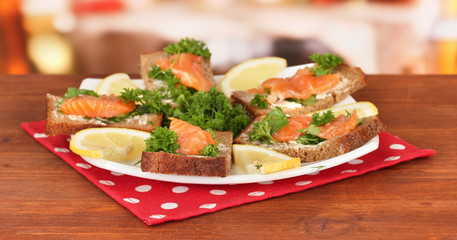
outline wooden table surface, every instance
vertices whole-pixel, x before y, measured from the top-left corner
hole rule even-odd
[[[168,222],[149,227],[59,158],[39,144],[18,126],[21,122],[43,120],[45,116],[45,93],[63,95],[69,86],[78,86],[87,75],[0,75],[0,104],[2,111],[2,121],[0,128],[0,239],[123,239],[127,238],[174,239],[303,239],[303,237],[325,239],[457,239],[457,76],[405,75],[368,75],[369,86],[352,96],[359,101],[370,101],[378,107],[381,119],[387,126],[389,132],[420,148],[430,148],[436,150],[436,155],[398,164],[394,166],[300,192],[231,208],[179,221]]]

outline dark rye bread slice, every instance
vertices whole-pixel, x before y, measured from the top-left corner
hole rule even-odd
[[[327,140],[316,145],[306,145],[295,142],[280,142],[277,144],[265,144],[257,141],[253,143],[249,142],[249,138],[248,134],[253,127],[252,122],[234,141],[234,143],[243,144],[259,145],[273,150],[279,152],[283,153],[292,157],[300,157],[301,162],[312,162],[327,159],[341,155],[356,149],[364,144],[380,133],[385,130],[385,127],[376,115],[367,118],[360,126],[349,132],[334,138]]]
[[[147,90],[157,89],[160,84],[154,84],[154,79],[150,78],[148,74],[152,67],[156,65],[156,62],[160,59],[168,59],[169,55],[164,51],[157,51],[159,52],[148,53],[140,55],[140,70],[141,78],[143,79],[145,87]],[[206,59],[204,65],[204,72],[207,79],[216,87],[216,84],[212,70],[211,63],[210,59]]]
[[[242,104],[252,119],[254,119],[267,113],[273,108],[277,106],[281,107],[286,114],[296,115],[305,114],[323,109],[328,108],[341,101],[351,94],[359,90],[367,85],[364,72],[359,67],[351,67],[345,64],[341,64],[335,68],[333,72],[341,76],[341,80],[339,84],[332,89],[328,91],[325,97],[317,99],[315,103],[311,106],[298,105],[297,103],[292,103],[288,101],[282,100],[279,101],[273,105],[269,105],[268,109],[261,109],[250,104],[250,102],[256,94],[245,91],[233,91],[231,97],[235,103]]]
[[[232,152],[233,132],[219,132],[215,131],[216,139],[220,142],[218,146],[219,156],[217,157],[198,156],[190,155],[183,155],[160,152],[142,152],[141,168],[143,172],[147,172],[167,174],[202,176],[227,177],[230,174],[232,162]]]
[[[150,132],[158,126],[160,126],[162,121],[162,114],[146,114],[133,117],[125,121],[109,124],[93,119],[87,119],[82,116],[66,115],[60,112],[57,107],[58,106],[57,102],[63,98],[49,94],[48,94],[46,95],[47,107],[47,113],[45,130],[45,134],[49,135],[70,134],[74,134],[83,129],[101,127],[112,127],[133,129]]]

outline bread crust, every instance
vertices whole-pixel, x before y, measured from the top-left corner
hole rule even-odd
[[[295,115],[305,114],[323,109],[328,108],[341,101],[351,94],[359,90],[367,85],[364,72],[359,67],[351,67],[346,64],[341,64],[334,69],[334,73],[339,74],[342,80],[336,87],[328,91],[328,94],[323,98],[317,99],[315,103],[311,106],[292,107],[288,101],[279,101],[274,105],[269,105],[269,107],[264,110],[250,104],[250,102],[256,94],[245,91],[233,91],[231,97],[235,103],[241,104],[249,114],[252,119],[265,115],[273,108],[278,105],[286,114]]]
[[[46,103],[46,117],[45,134],[52,136],[52,135],[69,134],[74,134],[83,129],[101,127],[109,127],[126,128],[139,130],[149,132],[161,125],[163,114],[145,114],[137,117],[133,117],[132,120],[108,124],[95,120],[89,120],[79,116],[66,115],[58,111],[57,106],[57,102],[63,98],[49,94],[46,95],[46,96],[47,105]]]
[[[253,127],[253,122],[234,140],[235,143],[242,144],[258,145],[272,149],[272,150],[286,154],[292,157],[300,157],[301,162],[312,162],[327,159],[341,155],[356,149],[358,148],[385,130],[385,127],[376,115],[368,118],[360,126],[349,132],[334,138],[326,140],[317,145],[306,145],[295,142],[280,142],[277,144],[265,144],[257,141],[250,143],[248,134]]]
[[[231,153],[233,138],[233,132],[215,132],[216,136],[216,139],[220,141],[218,148],[219,152],[219,156],[215,157],[199,156],[174,154],[162,152],[143,152],[142,157],[141,166],[142,172],[149,172],[167,174],[202,176],[223,177],[230,175],[232,160],[232,153]]]
[[[157,61],[161,59],[168,59],[169,55],[164,51],[156,51],[158,52],[146,53],[140,55],[140,73],[144,83],[146,89],[150,90],[158,88],[154,84],[154,79],[150,78],[148,74],[152,67],[156,65]],[[212,70],[211,61],[210,59],[206,59],[204,63],[204,72],[207,79],[216,87],[216,84]]]

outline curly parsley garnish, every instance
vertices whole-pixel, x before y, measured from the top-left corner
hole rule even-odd
[[[227,99],[223,93],[216,90],[213,86],[209,91],[205,92],[201,91],[196,92],[193,96],[187,97],[182,96],[177,99],[178,106],[174,111],[173,116],[203,129],[211,129],[215,131],[232,131],[235,137],[250,123],[250,119],[242,106],[238,104],[233,107],[229,99]]]
[[[249,142],[260,141],[269,144],[273,143],[271,142],[278,143],[273,139],[272,134],[278,131],[289,123],[288,116],[283,112],[281,108],[277,107],[268,112],[267,114],[262,120],[253,124],[253,130],[249,134]]]
[[[164,152],[176,154],[176,150],[180,148],[180,146],[177,142],[178,138],[178,136],[175,132],[170,130],[166,127],[162,127],[158,126],[155,130],[152,131],[150,136],[149,138],[145,140],[146,146],[146,150],[144,151],[153,152],[157,152],[162,151]]]
[[[340,56],[336,54],[325,53],[321,55],[318,53],[314,53],[309,57],[313,62],[317,63],[317,67],[311,68],[311,70],[315,76],[320,76],[332,73],[334,68],[345,61]]]
[[[211,53],[204,42],[196,40],[192,38],[187,38],[187,37],[183,39],[176,43],[170,44],[163,49],[167,52],[167,53],[171,55],[175,54],[184,53],[184,52],[193,54],[198,56],[202,56],[205,60],[209,59],[211,57]]]
[[[177,142],[179,137],[177,133],[171,130],[166,127],[160,127],[160,126],[151,132],[150,137],[145,140],[146,146],[145,151],[152,152],[157,152],[162,151],[167,153],[178,154],[176,151],[181,147]],[[207,156],[214,157],[218,156],[218,151],[217,146],[219,142],[215,145],[209,144],[204,147],[200,153],[201,156]],[[215,137],[214,132],[210,131],[214,139]]]
[[[252,100],[250,101],[250,105],[252,106],[256,106],[261,109],[265,109],[269,107],[268,106],[267,96],[265,95],[260,94],[256,94]]]

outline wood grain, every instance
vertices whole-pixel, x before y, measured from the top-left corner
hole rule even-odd
[[[0,130],[0,239],[123,239],[127,238],[152,239],[302,239],[306,237],[324,239],[457,239],[457,76],[411,75],[368,75],[369,86],[353,95],[357,101],[372,101],[379,109],[379,117],[387,126],[389,132],[420,148],[433,148],[438,153],[434,156],[402,163],[395,166],[297,193],[231,208],[179,221],[169,222],[149,227],[74,170],[63,161],[40,145],[19,127],[21,122],[43,120],[45,116],[45,93],[61,95],[71,86],[79,86],[82,79],[90,76],[76,75],[0,75],[0,103],[3,121]]]

